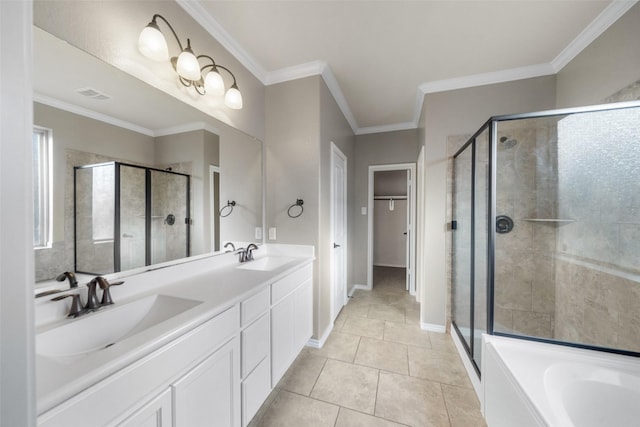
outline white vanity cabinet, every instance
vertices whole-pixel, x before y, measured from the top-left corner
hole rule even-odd
[[[118,427],[166,427],[172,425],[172,398],[171,389],[167,389],[163,392],[154,398],[149,402],[145,403],[123,422],[118,424]]]
[[[38,425],[42,427],[96,426],[145,427],[198,427],[203,426],[246,427],[277,383],[305,345],[312,334],[313,293],[312,289],[312,264],[307,264],[269,284],[264,280],[256,292],[189,331],[107,376],[96,380],[92,385],[38,416]],[[116,350],[117,344],[109,348]]]
[[[271,284],[272,293],[271,324],[271,383],[274,388],[312,335],[313,319],[313,297],[312,278],[313,268],[310,264]]]
[[[208,387],[207,398],[199,400],[214,419],[219,416],[233,420],[228,426],[240,426],[239,386],[240,382],[240,355],[237,335],[240,323],[239,308],[237,304],[175,340],[86,389],[61,404],[38,416],[38,425],[44,427],[95,426],[172,426],[162,421],[171,418],[178,422],[175,426],[186,425],[193,427],[197,425],[179,423],[187,416],[185,412],[190,410],[184,399],[175,398],[180,395],[202,393],[202,387]],[[206,385],[188,380],[195,378],[200,373],[216,379]],[[227,400],[219,407],[208,398],[225,395]],[[167,395],[172,397],[172,405],[168,405]],[[220,378],[227,382],[221,385]],[[232,404],[228,404],[228,399],[232,399]]]

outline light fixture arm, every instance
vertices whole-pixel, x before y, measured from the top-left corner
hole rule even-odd
[[[151,23],[157,26],[156,18],[160,18],[168,26],[175,38],[179,46],[181,52],[184,50],[179,38],[177,34],[172,26],[168,21],[168,20],[161,15],[159,14],[154,14],[152,18],[152,19]]]

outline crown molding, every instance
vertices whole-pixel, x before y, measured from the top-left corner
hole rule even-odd
[[[194,122],[176,126],[153,130],[104,114],[100,113],[38,93],[34,93],[33,98],[35,102],[85,117],[152,137],[156,137],[172,135],[187,132],[199,130],[205,130],[215,134],[219,134],[219,130],[207,123],[203,122]]]
[[[138,125],[100,113],[50,97],[35,92],[32,99],[36,102],[46,105],[89,118],[122,128],[152,137],[155,136],[154,131]]]
[[[265,85],[271,85],[294,80],[322,74],[324,69],[328,67],[327,63],[323,61],[314,61],[305,63],[289,67],[282,68],[268,73],[265,78]]]
[[[556,74],[640,0],[614,0],[565,48],[551,62],[503,70],[423,83],[418,88],[413,121],[388,125],[359,128],[351,110],[328,64],[320,60],[268,72],[232,38],[212,16],[202,6],[200,0],[176,0],[179,5],[217,40],[244,66],[266,86],[316,75],[321,75],[350,126],[356,135],[412,129],[418,126],[426,94],[518,80]]]
[[[552,60],[550,64],[556,73],[561,70],[583,50],[596,39],[621,17],[632,7],[636,4],[638,0],[613,0],[589,25]]]
[[[326,65],[323,69],[321,74],[327,86],[338,106],[342,112],[346,120],[354,133],[357,133],[358,127],[356,120],[340,87],[329,65]]]
[[[503,70],[492,72],[469,75],[456,78],[435,81],[424,83],[419,86],[419,90],[424,94],[460,89],[525,79],[555,74],[555,71],[549,63],[540,64]]]
[[[165,136],[194,131],[201,130],[205,130],[211,133],[218,135],[220,134],[219,130],[207,123],[203,122],[193,122],[176,126],[159,129],[154,132],[154,136],[157,137]]]
[[[201,26],[215,39],[248,70],[263,84],[265,84],[267,73],[263,66],[241,47],[239,43],[232,37],[202,5],[200,1],[176,0],[177,3]]]
[[[374,126],[358,128],[355,133],[357,135],[362,135],[388,132],[408,130],[417,129],[417,122],[405,122],[403,123],[399,123],[388,125]]]

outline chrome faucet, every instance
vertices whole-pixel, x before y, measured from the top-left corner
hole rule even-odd
[[[225,250],[226,249],[230,246],[232,248],[229,250],[224,251],[226,252],[235,252],[236,250],[235,245],[231,242],[227,242],[224,246]]]
[[[250,243],[247,247],[245,251],[246,253],[245,257],[245,261],[250,261],[254,260],[253,254],[253,250],[257,250],[259,249],[256,244],[252,243]]]

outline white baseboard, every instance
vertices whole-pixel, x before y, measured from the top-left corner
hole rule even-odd
[[[357,289],[368,290],[372,290],[371,288],[366,285],[362,284],[355,284],[353,288],[354,292]]]
[[[311,338],[307,343],[306,346],[318,349],[322,348],[329,336],[332,331],[334,325],[332,321],[329,326],[328,326],[319,340]]]
[[[422,330],[425,330],[438,333],[445,333],[447,328],[443,325],[436,324],[422,323],[421,321],[420,325]]]

